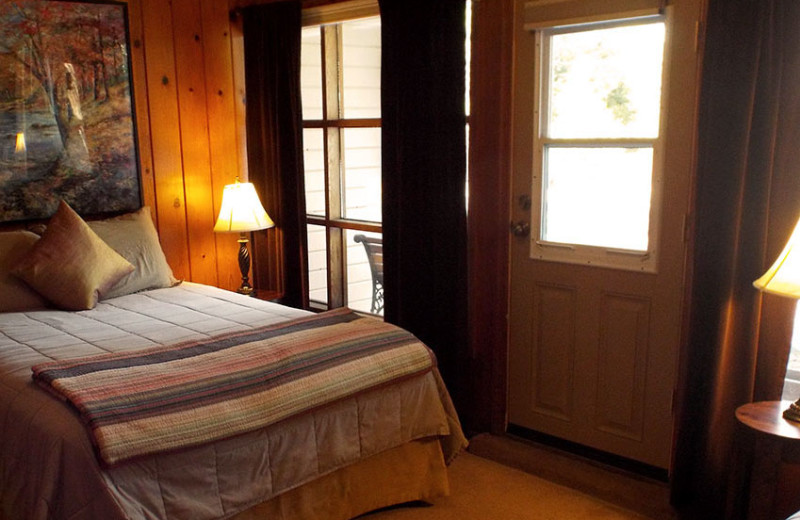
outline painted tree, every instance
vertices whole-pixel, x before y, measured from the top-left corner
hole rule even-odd
[[[114,69],[120,61],[119,55],[124,53],[124,25],[112,6],[71,2],[21,1],[0,0],[0,52],[13,57],[40,86],[48,109],[52,114],[63,145],[67,141],[71,113],[66,93],[71,88],[76,88],[82,94],[90,83],[93,100],[109,99],[111,81],[121,81]],[[108,68],[113,71],[109,79]]]
[[[15,2],[0,2],[0,18],[3,22],[0,26],[0,36],[5,47],[22,66],[23,70],[38,82],[44,92],[44,98],[54,117],[62,142],[66,143],[67,123],[62,114],[62,106],[56,90],[59,73],[55,68],[55,56],[61,52],[61,47],[55,46],[53,30],[57,31],[57,27],[50,28],[53,14],[47,5],[36,5],[36,9],[31,8],[30,3],[23,6]]]

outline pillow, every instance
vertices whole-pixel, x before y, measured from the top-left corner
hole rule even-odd
[[[23,280],[41,295],[60,308],[70,310],[86,310],[94,308],[101,294],[105,294],[116,282],[135,268],[131,264],[102,241],[89,227],[65,202],[61,201],[59,206],[39,241],[34,244],[30,252],[18,261],[12,273]]]
[[[39,240],[39,236],[29,231],[14,231],[10,232],[0,232],[0,312],[25,311],[43,309],[47,307],[46,301],[21,280],[11,275],[11,271],[18,261],[29,252],[34,244]]]
[[[160,245],[159,238],[152,221],[149,208],[144,206],[138,211],[110,219],[88,222],[89,227],[108,245],[135,267],[134,271],[124,277],[106,293],[101,295],[102,299],[112,298],[148,289],[169,287],[177,283]]]

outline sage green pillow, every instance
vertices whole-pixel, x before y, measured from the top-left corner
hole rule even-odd
[[[169,287],[177,283],[160,245],[158,234],[153,224],[149,208],[145,206],[138,211],[109,219],[88,222],[89,227],[109,246],[133,265],[136,269],[122,278],[107,292],[101,295],[101,300],[133,293],[149,289]]]

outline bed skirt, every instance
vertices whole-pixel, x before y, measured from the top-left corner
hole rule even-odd
[[[231,520],[347,520],[365,513],[393,505],[416,501],[428,502],[435,498],[449,495],[449,481],[440,444],[438,438],[428,438],[410,442],[377,454],[351,465],[342,468],[284,493],[233,516]]]

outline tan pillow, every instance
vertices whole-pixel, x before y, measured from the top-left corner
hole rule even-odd
[[[135,268],[131,264],[102,241],[89,227],[65,202],[61,201],[57,211],[50,221],[40,240],[33,246],[29,254],[18,262],[12,273],[23,280],[41,295],[60,308],[71,310],[85,310],[94,308],[100,296],[105,293],[119,280]]]
[[[20,259],[29,253],[35,243],[39,240],[39,236],[29,231],[0,232],[0,312],[25,311],[43,309],[47,307],[46,301],[26,284],[16,277],[11,275],[11,271]]]
[[[152,221],[149,207],[143,207],[138,211],[109,219],[87,222],[91,229],[108,245],[132,264],[136,269],[124,277],[105,294],[100,295],[102,300],[155,288],[170,287],[178,282],[174,277],[159,242],[159,238]]]

